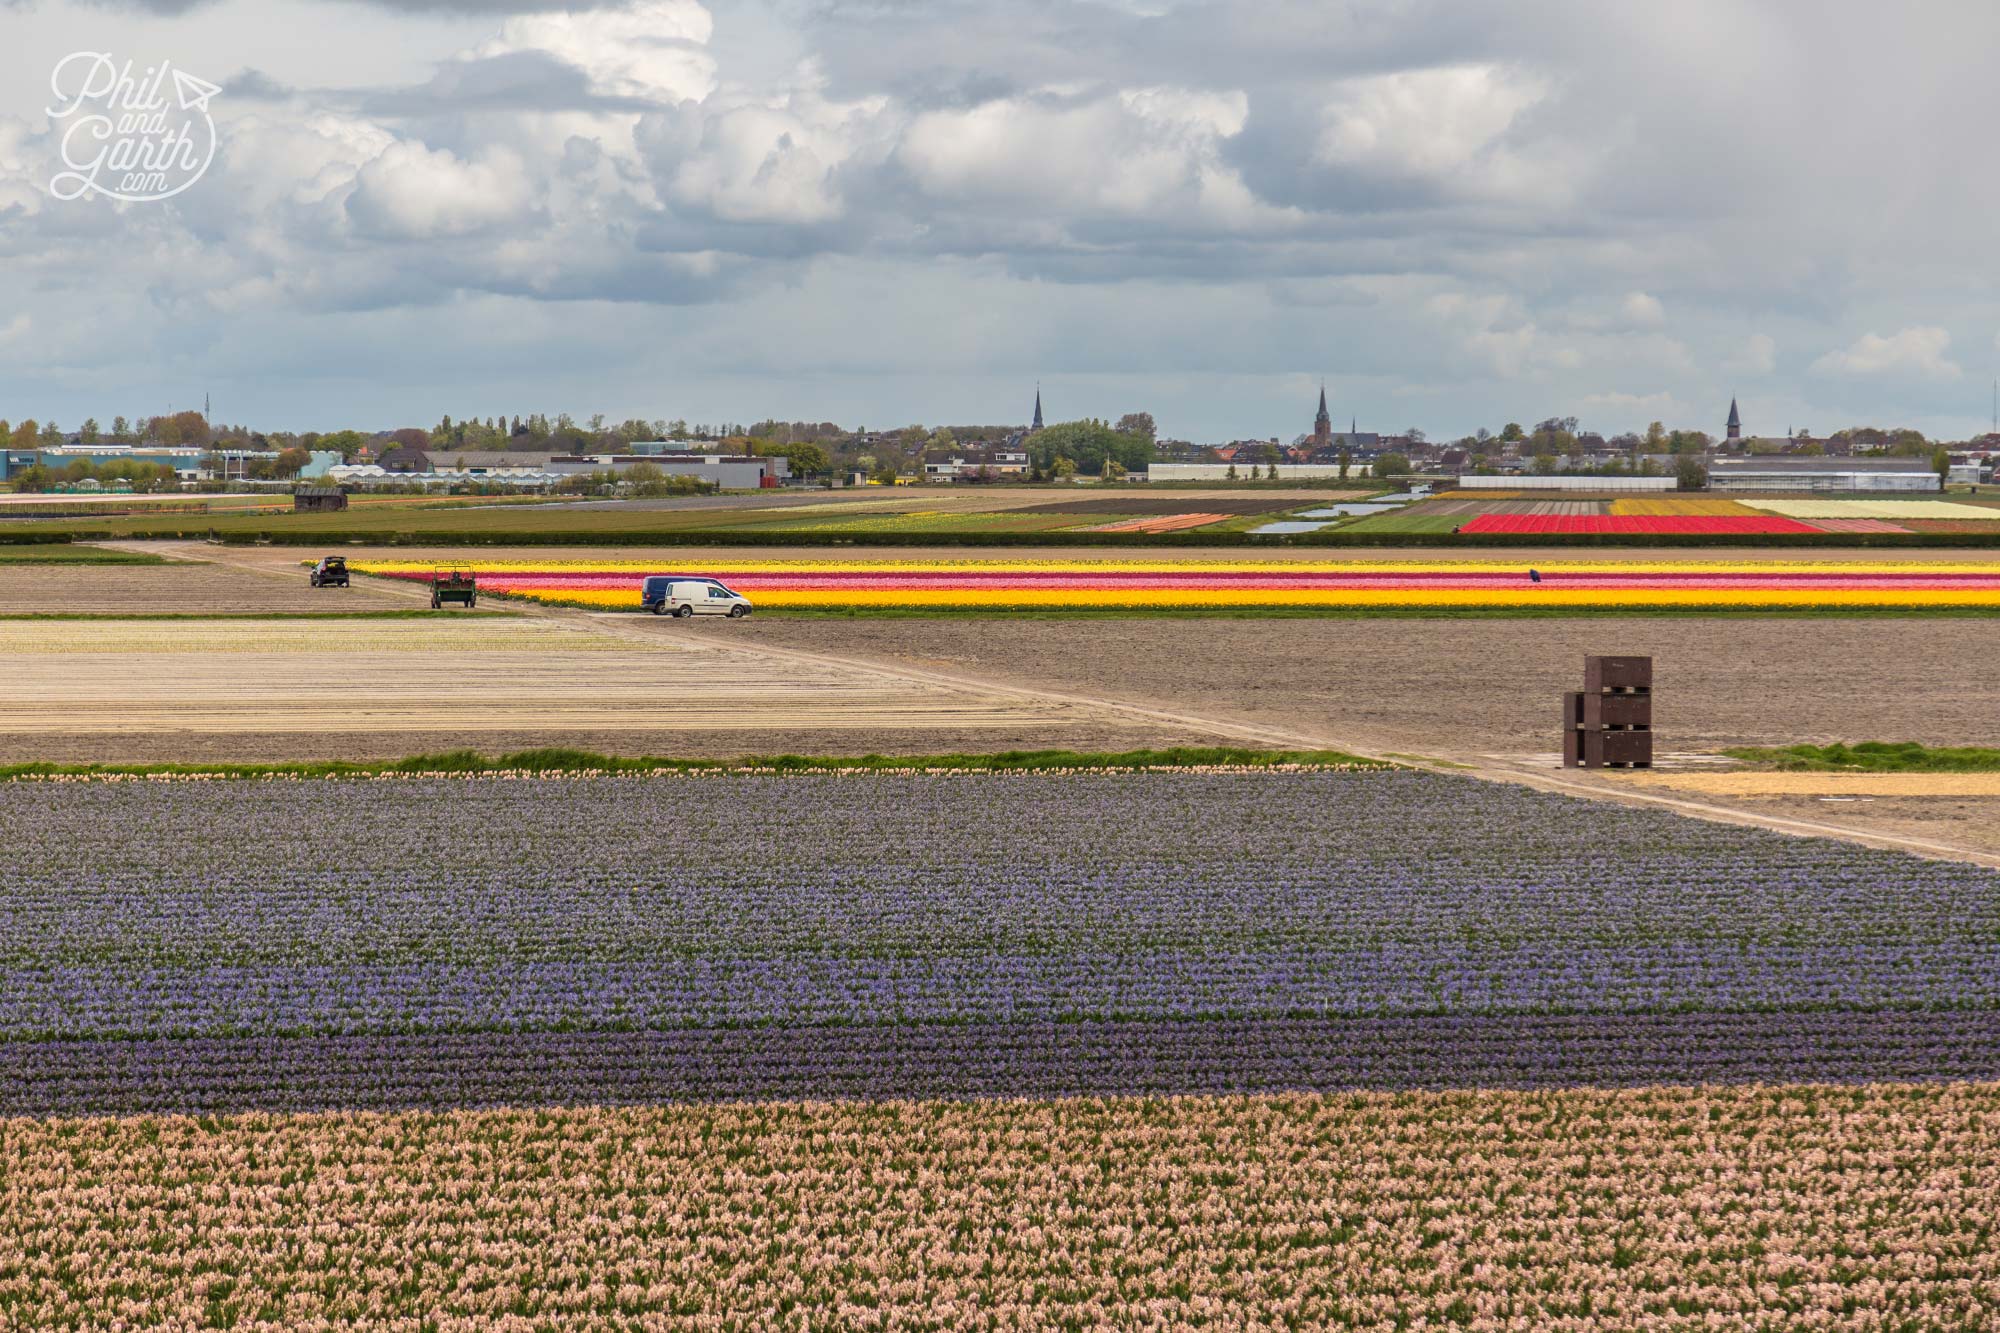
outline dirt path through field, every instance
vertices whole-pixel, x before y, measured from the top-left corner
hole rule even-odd
[[[699,641],[718,671],[789,680],[830,672],[897,697],[979,698],[1019,720],[1019,734],[1147,738],[1142,742],[1341,749],[1587,797],[1668,808],[1696,817],[2000,866],[2000,820],[1961,818],[1945,822],[1836,806],[1828,810],[1676,787],[1670,773],[1651,783],[1560,769],[1552,756],[1555,683],[1586,649],[1654,652],[1703,683],[1661,707],[1688,720],[1673,743],[1769,743],[1823,739],[1913,739],[1973,743],[2000,738],[2000,688],[1971,673],[1937,668],[1985,656],[2000,640],[2000,622],[1911,620],[1867,621],[1676,619],[1517,621],[987,621],[915,620],[679,622],[509,602],[523,619],[559,622],[649,654]],[[273,578],[297,579],[302,553],[296,549],[138,543],[133,548],[204,560]],[[758,734],[775,741],[789,724],[810,733],[825,721],[808,707]],[[422,605],[424,589],[384,584],[382,593]]]

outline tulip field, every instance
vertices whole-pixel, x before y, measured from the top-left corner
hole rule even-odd
[[[477,566],[481,592],[598,609],[638,609],[642,579],[655,574],[718,578],[762,609],[809,611],[971,611],[1017,608],[1050,611],[1239,611],[1247,609],[1405,612],[1766,609],[1806,611],[2000,609],[2000,567],[1989,563],[1758,560],[1540,561],[1531,569],[1524,560],[1426,561],[1199,559],[1153,561],[978,558],[921,561],[865,558],[742,560],[725,557],[689,569],[655,559],[511,560]],[[428,580],[433,563],[359,558],[349,563],[357,572],[395,579]],[[1688,523],[1725,522],[1692,514]],[[1616,517],[1575,522],[1620,522]]]
[[[531,776],[396,780],[13,782],[0,794],[0,1328],[474,1328],[1980,1328],[2000,1315],[2000,872],[1421,771],[1164,771]]]

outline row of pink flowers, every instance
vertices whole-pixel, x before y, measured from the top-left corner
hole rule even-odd
[[[1978,1328],[2000,1321],[1993,1135],[2000,1090],[1988,1085],[1309,1095],[977,1103],[871,1103],[0,1122],[0,1309],[8,1326],[41,1329],[610,1329],[1449,1328],[1561,1330]]]

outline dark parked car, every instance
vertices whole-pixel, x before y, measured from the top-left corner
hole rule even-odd
[[[344,558],[339,556],[330,556],[321,559],[312,570],[309,583],[314,587],[338,586],[343,588],[349,586],[349,573]]]

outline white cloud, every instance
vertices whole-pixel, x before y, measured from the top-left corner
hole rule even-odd
[[[843,104],[824,99],[812,71],[806,70],[802,86],[775,97],[755,101],[735,94],[721,94],[642,119],[636,138],[673,205],[728,221],[751,221],[811,225],[841,217],[846,207],[835,177],[839,169],[864,150],[880,156],[872,146],[884,132],[879,122],[889,103],[883,97]]]
[[[707,9],[693,0],[638,0],[622,8],[532,14],[508,19],[498,36],[478,48],[478,55],[488,57],[527,51],[545,52],[586,73],[597,93],[671,103],[706,97],[716,86],[716,61],[704,48],[713,35],[713,19]]]
[[[1627,295],[1621,305],[1621,313],[1626,323],[1632,327],[1653,328],[1661,326],[1665,321],[1664,305],[1656,298],[1642,291],[1636,291]]]
[[[447,151],[433,149],[417,142],[397,141],[360,169],[346,204],[347,214],[361,231],[385,237],[416,239],[468,236],[529,212],[529,184],[522,159],[509,149],[494,149],[477,161],[465,161]]]
[[[1052,89],[917,115],[904,133],[895,157],[926,194],[987,210],[997,208],[1059,223],[1067,216],[1153,216],[1164,223],[1231,228],[1281,220],[1286,212],[1260,203],[1221,159],[1220,144],[1241,131],[1248,111],[1248,97],[1240,92],[1207,93],[1183,88],[1155,86],[1091,93]]]
[[[1038,3],[767,0],[712,10],[696,0],[549,1],[144,0],[147,49],[204,53],[197,68],[231,86],[216,104],[224,151],[201,187],[158,209],[60,204],[45,193],[55,150],[42,116],[49,65],[107,22],[93,0],[0,3],[0,330],[31,320],[5,350],[35,360],[48,414],[101,417],[238,368],[233,400],[262,396],[272,425],[329,425],[353,400],[323,386],[381,359],[429,421],[460,395],[527,410],[595,410],[599,392],[647,415],[863,412],[853,422],[1005,408],[1033,376],[1097,375],[1104,401],[1073,391],[1075,414],[1160,405],[1163,429],[1203,440],[1297,430],[1271,385],[1325,370],[1363,422],[1389,402],[1435,435],[1583,410],[1708,427],[1737,389],[1825,431],[1856,422],[1911,424],[1946,439],[1984,425],[1976,401],[1957,417],[1935,386],[1982,374],[1993,303],[1962,275],[1977,271],[2000,182],[1951,168],[2000,103],[1977,61],[2000,37],[2000,11],[1827,0],[1812,15],[1699,0],[1687,12],[1537,0],[1492,13],[1431,3],[1328,6],[1308,0]],[[639,346],[673,347],[680,358],[578,359],[568,403],[547,390],[582,302]],[[456,355],[470,311],[539,335],[487,392],[466,390],[491,367]],[[835,330],[833,368],[808,387],[758,314],[781,289],[788,323]],[[895,337],[852,318],[862,289],[889,292],[919,332],[935,310],[982,309],[943,338]],[[1767,89],[1815,77],[1852,80],[1865,50],[1865,80],[1900,89],[1894,101],[1774,102]],[[711,324],[741,337],[704,379],[687,369]],[[1862,188],[1928,202],[1923,210],[1849,208]],[[839,269],[867,275],[853,288],[815,280]],[[973,393],[983,376],[1009,381],[990,401]],[[132,395],[106,410],[106,384]]]
[[[1567,192],[1561,181],[1533,169],[1505,141],[1521,116],[1549,96],[1551,84],[1541,75],[1492,63],[1404,71],[1352,80],[1336,89],[1323,108],[1323,123],[1310,155],[1315,164],[1391,179],[1425,179],[1451,196],[1513,195],[1531,188],[1549,196]]]
[[[1915,326],[1886,337],[1871,333],[1865,334],[1847,348],[1828,352],[1813,363],[1814,373],[1855,377],[1902,376],[1936,380],[1959,379],[1963,368],[1946,355],[1952,339],[1948,330],[1933,326]]]

